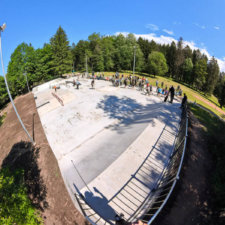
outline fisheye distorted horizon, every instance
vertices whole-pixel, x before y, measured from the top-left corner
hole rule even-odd
[[[221,71],[225,71],[225,47],[223,38],[225,35],[225,16],[223,12],[225,6],[225,2],[220,0],[180,1],[176,0],[170,1],[161,0],[156,2],[144,0],[142,1],[130,0],[119,1],[117,0],[79,1],[66,0],[62,2],[58,0],[54,1],[50,0],[46,1],[31,2],[27,0],[19,1],[11,0],[13,1],[1,0],[1,9],[0,24],[7,23],[7,27],[2,36],[2,44],[4,61],[6,72],[10,56],[17,46],[23,42],[30,43],[36,48],[42,48],[43,44],[49,42],[50,38],[54,35],[60,24],[67,34],[70,44],[75,43],[82,39],[87,40],[88,36],[95,32],[105,35],[109,35],[133,33],[137,37],[143,37],[150,40],[152,39],[159,43],[168,43],[172,40],[178,40],[181,36],[191,48],[198,48],[209,57],[215,56],[218,61]],[[0,73],[2,76],[2,69],[0,69]]]

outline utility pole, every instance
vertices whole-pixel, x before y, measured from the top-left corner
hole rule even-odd
[[[26,78],[27,85],[28,89],[28,92],[30,92],[28,81],[27,74],[26,72],[23,74]]]
[[[136,46],[134,46],[134,56],[133,69],[133,75],[134,77],[135,69],[135,64],[136,50]]]
[[[0,25],[0,48],[1,62],[3,74],[5,82],[5,83],[9,97],[15,112],[20,123],[33,145],[35,145],[35,143],[33,139],[30,135],[23,123],[20,116],[19,115],[15,105],[9,89],[5,73],[3,59],[2,52],[1,37],[1,33],[5,30],[6,26],[5,22],[1,27]]]
[[[87,58],[87,54],[86,56],[86,76],[88,75],[88,71]]]

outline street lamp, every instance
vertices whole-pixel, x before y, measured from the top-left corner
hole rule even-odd
[[[87,62],[88,58],[87,60],[87,54],[86,56],[86,78],[88,75],[88,66]]]
[[[26,72],[22,74],[26,77],[27,86],[28,88],[28,92],[30,92],[28,81],[27,74]]]
[[[133,69],[133,75],[134,77],[135,69],[135,64],[136,50],[136,46],[134,46],[134,56]]]
[[[0,47],[1,61],[2,69],[5,82],[8,94],[13,107],[18,119],[20,123],[33,145],[35,145],[35,143],[33,139],[30,135],[23,123],[21,119],[21,118],[18,113],[15,105],[10,92],[7,81],[4,68],[3,59],[2,52],[1,37],[1,33],[5,30],[6,26],[5,22],[1,27],[0,25]]]

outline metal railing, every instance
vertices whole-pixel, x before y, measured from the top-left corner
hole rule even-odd
[[[155,219],[161,211],[166,204],[172,193],[179,178],[184,158],[186,148],[186,144],[188,135],[188,124],[187,105],[185,105],[182,110],[181,118],[178,132],[176,136],[174,147],[169,160],[160,177],[153,189],[147,197],[143,203],[141,209],[140,207],[132,217],[132,221],[140,220],[146,224],[151,225]],[[94,225],[97,224],[115,224],[110,221],[107,221],[104,217],[100,212],[96,212],[86,201],[84,197],[81,193],[76,193],[75,196],[78,203],[84,215],[89,222]],[[128,221],[131,222],[131,220]]]
[[[142,216],[141,220],[149,225],[153,223],[153,222],[158,215],[166,204],[172,193],[179,178],[184,158],[185,153],[188,134],[188,123],[187,106],[186,104],[182,110],[180,125],[179,130],[176,138],[175,145],[174,149],[170,157],[170,160],[167,167],[162,176],[162,179],[158,182],[157,186],[154,191],[149,198],[148,204],[144,207],[146,208],[146,212]]]
[[[95,211],[86,201],[84,196],[80,193],[75,193],[74,195],[76,199],[83,214],[90,224],[95,225],[112,225],[112,223],[111,222],[104,219],[103,218],[100,214],[100,213]]]

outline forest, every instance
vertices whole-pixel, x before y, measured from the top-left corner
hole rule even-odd
[[[132,71],[135,53],[135,71],[139,74],[143,74],[164,76],[186,85],[202,93],[207,96],[214,94],[218,99],[221,107],[225,106],[225,73],[220,71],[217,60],[213,57],[209,59],[206,55],[202,54],[199,49],[193,50],[187,45],[186,47],[182,37],[175,43],[164,45],[158,44],[153,41],[149,41],[142,38],[136,39],[132,33],[128,34],[125,38],[122,34],[109,36],[105,36],[98,33],[94,33],[89,36],[87,40],[80,40],[77,44],[73,43],[70,45],[66,32],[60,26],[50,40],[49,43],[45,43],[42,48],[35,49],[32,44],[22,43],[18,45],[12,54],[8,65],[6,77],[13,97],[27,92],[26,79],[27,74],[29,85],[32,87],[45,82],[62,76],[62,74],[73,72],[82,72],[86,70],[86,61],[88,66],[88,72],[120,71]],[[0,75],[0,108],[4,107],[9,100],[6,90],[4,80]]]

